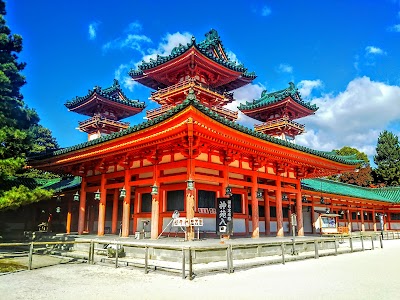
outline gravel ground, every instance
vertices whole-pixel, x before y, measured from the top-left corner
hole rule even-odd
[[[184,280],[178,275],[165,274],[158,272],[151,272],[145,276],[142,269],[115,268],[111,266],[89,265],[80,263],[60,265],[42,268],[31,271],[24,271],[0,276],[0,299],[103,299],[175,299],[180,298],[189,299],[247,299],[251,298],[292,299],[399,299],[400,291],[400,278],[399,274],[400,264],[400,240],[384,241],[384,249],[377,248],[363,252],[325,257],[316,260],[312,259],[288,263],[284,265],[273,265],[240,271],[230,274],[222,273],[198,277],[192,281]]]

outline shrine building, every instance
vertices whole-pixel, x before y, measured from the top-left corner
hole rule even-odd
[[[129,72],[133,80],[153,90],[149,99],[158,103],[158,108],[146,111],[147,122],[132,126],[120,120],[143,111],[146,103],[126,98],[117,80],[107,89],[96,87],[85,96],[77,97],[65,104],[70,111],[89,116],[88,120],[79,123],[79,130],[88,134],[87,142],[32,158],[29,164],[35,168],[60,174],[79,176],[79,180],[63,193],[66,206],[66,232],[95,233],[100,236],[109,233],[117,234],[120,228],[123,238],[143,230],[151,232],[151,238],[156,239],[162,233],[168,233],[168,227],[175,211],[187,219],[202,218],[204,231],[216,231],[216,198],[230,197],[233,201],[233,234],[257,238],[261,234],[282,236],[289,231],[290,214],[297,213],[297,235],[317,232],[316,220],[319,213],[336,213],[339,217],[339,225],[354,230],[379,230],[378,214],[385,216],[385,226],[390,223],[392,228],[400,229],[400,221],[390,219],[391,213],[400,219],[400,201],[395,191],[379,192],[316,178],[357,170],[361,162],[352,156],[340,156],[333,152],[319,151],[295,144],[295,137],[304,132],[304,125],[293,121],[315,113],[318,108],[304,101],[293,82],[287,88],[274,92],[263,91],[259,99],[239,105],[238,110],[262,123],[251,129],[237,123],[238,112],[224,107],[235,100],[234,90],[253,82],[257,76],[242,65],[230,60],[216,30],[211,30],[200,43],[193,37],[189,44],[176,46],[168,56],[160,56],[147,62],[142,61],[138,68]],[[189,226],[186,233],[189,240],[194,238],[194,227]]]

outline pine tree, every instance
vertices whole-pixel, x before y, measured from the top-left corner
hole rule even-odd
[[[13,186],[12,179],[17,173],[24,174],[22,170],[25,165],[25,161],[27,153],[43,150],[43,147],[52,143],[53,148],[58,146],[55,140],[49,137],[50,132],[39,124],[39,117],[35,111],[26,106],[20,91],[21,87],[26,83],[25,78],[21,73],[26,64],[19,62],[17,54],[22,51],[22,37],[16,34],[12,34],[3,17],[6,13],[4,0],[0,0],[0,209],[11,208],[16,208],[21,205],[38,201],[50,196],[50,192],[38,189],[31,189],[23,185]],[[36,141],[41,135],[46,138]]]
[[[400,185],[400,144],[398,136],[386,130],[381,132],[379,136],[376,149],[376,153],[377,153],[374,157],[374,161],[377,166],[375,173],[376,173],[378,182],[384,183],[385,185],[392,186],[396,186]]]

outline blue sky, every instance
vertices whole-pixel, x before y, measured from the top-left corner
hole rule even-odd
[[[252,84],[235,91],[236,102],[228,108],[234,109],[240,102],[259,98],[263,90],[273,91],[286,88],[291,80],[299,87],[304,100],[317,104],[320,108],[315,115],[297,121],[306,125],[307,132],[297,138],[297,143],[319,150],[338,149],[345,145],[355,147],[373,157],[379,132],[386,129],[400,135],[400,0],[316,1],[160,1],[101,1],[7,0],[6,5],[6,20],[13,33],[21,34],[24,41],[24,49],[19,58],[28,64],[24,72],[28,83],[22,90],[27,104],[38,111],[42,124],[51,130],[63,148],[87,141],[87,135],[76,130],[78,122],[87,118],[67,110],[63,103],[77,96],[85,96],[95,85],[109,87],[115,78],[119,79],[128,98],[146,101],[148,110],[158,105],[148,100],[151,90],[133,83],[126,74],[130,68],[134,68],[143,59],[148,60],[151,56],[168,54],[175,45],[188,41],[192,35],[199,41],[203,40],[204,34],[212,28],[217,30],[230,57],[242,63],[251,71],[255,71],[258,76]],[[133,125],[144,121],[143,113],[127,120]],[[253,121],[243,117],[238,121],[251,127]]]

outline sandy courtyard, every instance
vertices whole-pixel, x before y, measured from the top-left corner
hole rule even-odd
[[[238,271],[230,275],[222,273],[198,277],[192,281],[184,280],[178,275],[151,272],[145,276],[142,269],[115,268],[106,266],[90,265],[80,263],[54,266],[30,271],[24,271],[0,276],[0,296],[1,300],[12,299],[171,299],[248,299],[252,297],[259,299],[399,299],[400,278],[399,274],[400,264],[400,240],[384,241],[384,248],[361,252],[288,263],[284,265],[273,265]]]

